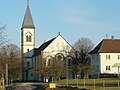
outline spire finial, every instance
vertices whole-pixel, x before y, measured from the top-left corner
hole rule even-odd
[[[27,0],[27,5],[29,5],[29,0]]]
[[[58,35],[60,35],[60,32],[58,32]]]

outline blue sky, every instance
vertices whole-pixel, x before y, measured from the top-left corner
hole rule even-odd
[[[109,39],[113,34],[118,40],[120,37],[120,0],[30,0],[30,8],[36,29],[36,47],[40,46],[43,42],[44,40],[48,40],[56,36],[58,32],[61,32],[61,34],[72,46],[79,38],[84,37],[91,39],[94,44],[98,44],[101,40],[105,38],[106,34],[108,34]],[[0,3],[0,25],[7,25],[7,27],[5,33],[12,43],[17,44],[20,48],[21,42],[21,28],[26,8],[27,4],[27,0],[1,0]]]

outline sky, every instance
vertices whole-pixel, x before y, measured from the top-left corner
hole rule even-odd
[[[35,39],[36,47],[39,47],[46,39],[46,41],[51,39],[57,36],[58,32],[60,32],[63,37],[72,45],[80,38],[84,37],[87,38],[91,39],[91,40],[95,45],[96,46],[101,40],[106,38],[106,33],[110,39],[113,34],[115,38],[116,39],[120,39],[120,0],[29,0],[29,5],[33,20],[34,24],[36,28],[35,33]],[[0,3],[0,26],[5,25],[7,26],[5,32],[5,33],[7,37],[10,41],[10,43],[14,43],[20,47],[21,45],[21,28],[25,13],[27,5],[27,0],[1,0]]]

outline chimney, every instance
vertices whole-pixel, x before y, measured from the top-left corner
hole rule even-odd
[[[114,35],[113,36],[112,34],[111,39],[114,40]]]
[[[106,34],[106,39],[108,39],[108,34]]]

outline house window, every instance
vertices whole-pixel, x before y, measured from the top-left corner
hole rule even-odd
[[[118,55],[118,59],[120,59],[120,55]]]
[[[110,59],[110,55],[106,55],[106,59]]]
[[[106,67],[106,70],[110,70],[110,66],[108,64]]]

